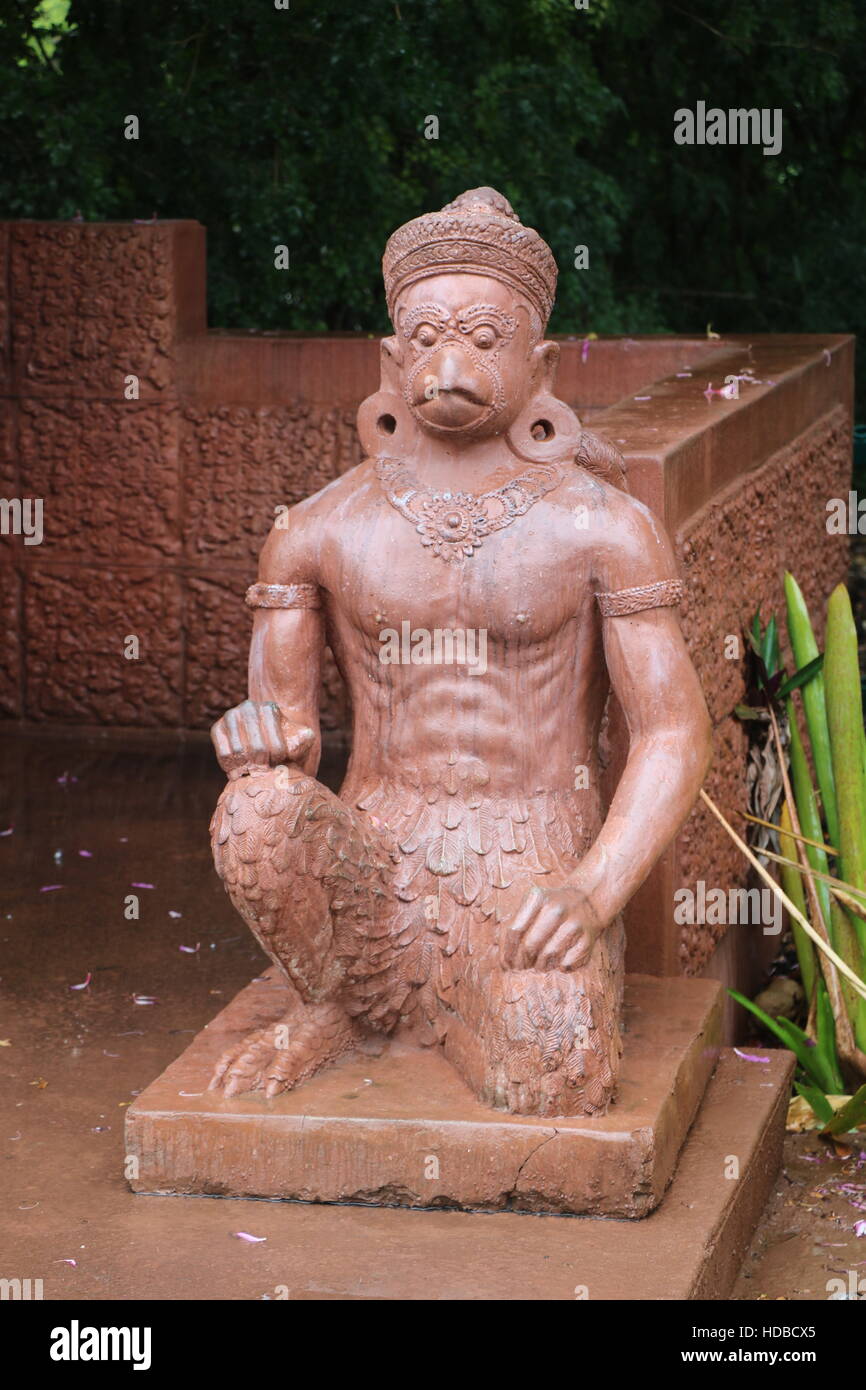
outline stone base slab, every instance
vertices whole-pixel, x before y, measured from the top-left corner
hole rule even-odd
[[[531,1217],[504,1211],[494,1216],[468,1212],[286,1202],[226,1203],[226,1233],[241,1228],[268,1239],[248,1249],[256,1261],[220,1260],[218,1269],[208,1268],[202,1231],[210,1230],[209,1202],[200,1202],[191,1247],[205,1262],[189,1285],[188,1297],[267,1298],[295,1301],[588,1301],[606,1301],[714,1300],[728,1298],[779,1170],[793,1062],[790,1052],[760,1050],[768,1064],[751,1063],[724,1049],[681,1155],[674,1180],[658,1208],[641,1222],[549,1215]],[[177,1251],[174,1200],[141,1195],[149,1230],[160,1234],[151,1257],[176,1273]],[[184,1212],[189,1240],[190,1203],[177,1198]],[[123,1224],[115,1238],[122,1243],[129,1229]]]
[[[716,981],[627,976],[624,1009],[625,1047],[617,1098],[605,1117],[540,1118],[510,1115],[483,1107],[437,1049],[414,1049],[395,1043],[344,1058],[295,1090],[268,1101],[260,1091],[229,1099],[206,1090],[217,1056],[234,1041],[284,1013],[287,993],[274,969],[242,991],[128,1110],[126,1153],[139,1161],[134,1191],[284,1198],[313,1202],[644,1217],[656,1207],[666,1190],[718,1057],[722,997]]]

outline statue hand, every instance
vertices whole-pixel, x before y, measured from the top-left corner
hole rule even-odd
[[[567,884],[549,888],[530,886],[513,918],[501,927],[500,950],[503,967],[507,969],[573,970],[586,964],[596,942],[607,924],[597,913],[588,894],[579,887]]]
[[[225,714],[211,727],[211,737],[219,764],[231,780],[257,769],[300,761],[314,742],[315,734],[310,727],[291,724],[284,720],[276,703],[259,703],[248,699]]]

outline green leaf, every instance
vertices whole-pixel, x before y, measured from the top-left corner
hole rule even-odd
[[[824,1123],[823,1134],[832,1135],[841,1134],[854,1129],[866,1123],[866,1085],[864,1083],[842,1108],[832,1114]],[[816,1108],[815,1112],[819,1119],[823,1118]],[[811,1105],[811,1098],[806,1097]]]
[[[781,684],[776,694],[778,699],[783,699],[795,689],[802,687],[823,667],[824,655],[820,654],[809,662]]]
[[[821,1059],[817,1048],[811,1046],[803,1034],[799,1039],[793,1030],[789,1033],[784,1030],[781,1019],[774,1020],[758,1006],[734,989],[729,987],[728,993],[739,1003],[750,1012],[796,1056],[806,1074],[824,1091],[828,1089],[825,1085],[826,1074],[821,1065]]]
[[[823,1125],[827,1125],[834,1118],[834,1111],[824,1093],[816,1087],[812,1087],[795,1080],[794,1087],[797,1092],[811,1107],[818,1121]]]
[[[738,704],[735,708],[734,712],[738,718],[745,720],[763,719],[767,719],[767,711],[763,708],[759,708],[742,704]]]
[[[804,711],[830,843],[838,846],[838,821],[834,777],[830,746],[825,693],[826,657],[823,672],[805,684],[802,693]],[[787,611],[787,625],[789,638],[795,661],[800,670],[807,666],[819,655],[808,609],[799,586],[793,576],[786,572],[784,582]]]
[[[770,619],[765,632],[762,645],[761,655],[768,675],[774,674],[778,666],[779,658],[778,629],[775,614]]]

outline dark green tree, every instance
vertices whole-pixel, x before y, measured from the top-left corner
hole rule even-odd
[[[669,0],[591,0],[584,11],[567,0],[302,0],[280,9],[270,0],[1,0],[0,215],[11,218],[195,217],[208,227],[211,322],[233,328],[382,331],[386,323],[378,264],[385,238],[398,223],[476,183],[495,184],[551,243],[562,271],[554,329],[570,332],[703,331],[709,320],[718,331],[856,330],[866,320],[866,276],[859,232],[866,219],[866,129],[863,122],[866,25],[860,0],[761,0],[684,6]],[[783,152],[768,158],[756,146],[676,146],[673,112],[700,100],[719,107],[782,108]],[[290,272],[273,268],[277,243],[290,247]],[[124,139],[124,117],[139,116],[140,139]],[[574,268],[575,246],[589,247],[589,269]],[[438,139],[425,137],[430,115],[438,119]]]

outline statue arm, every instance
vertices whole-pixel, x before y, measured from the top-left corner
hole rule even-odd
[[[678,599],[679,585],[669,542],[649,512],[625,494],[611,490],[596,534],[595,585],[602,618],[605,655],[612,686],[624,712],[630,735],[628,759],[602,829],[589,851],[564,883],[548,888],[533,884],[501,934],[501,961],[506,969],[574,970],[587,963],[598,937],[624,907],[687,817],[704,777],[710,759],[711,729],[704,699],[672,605]]]
[[[292,762],[314,776],[320,758],[319,700],[324,642],[324,622],[315,565],[306,528],[296,524],[285,530],[274,528],[261,553],[258,581],[248,592],[247,601],[255,611],[249,659],[248,699],[217,721],[211,732],[220,765],[232,777],[243,775],[256,766],[270,766]]]
[[[625,716],[630,738],[628,759],[599,836],[573,876],[592,903],[601,921],[611,921],[628,901],[687,818],[703,781],[711,757],[711,727],[701,687],[684,641],[675,607],[670,604],[678,589],[676,565],[666,536],[648,510],[624,496],[612,531],[613,543],[602,551],[597,579],[606,661],[613,688]],[[663,606],[638,606],[660,602]]]

